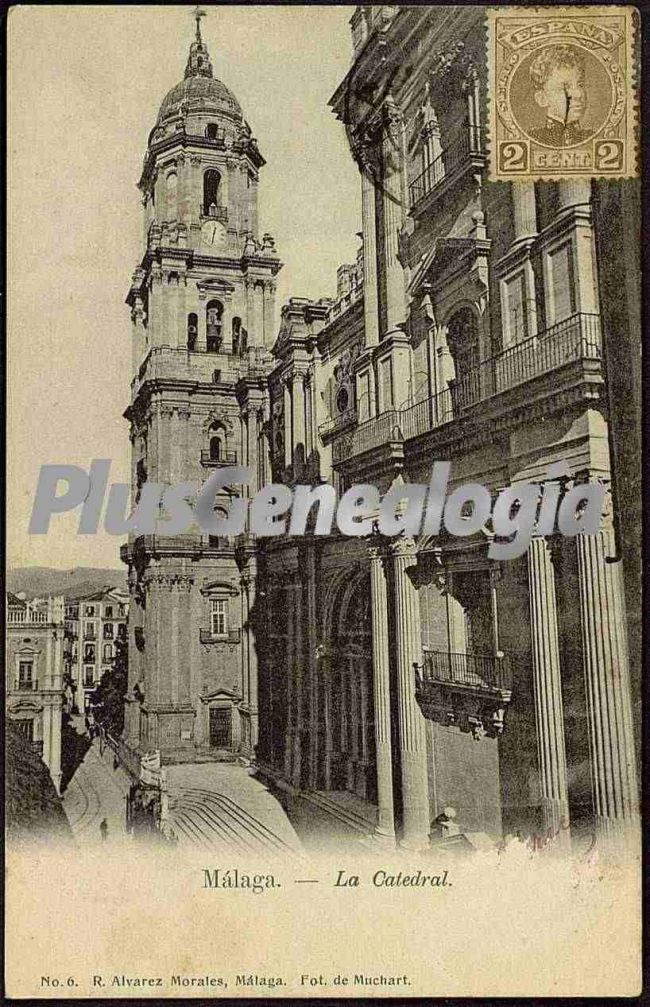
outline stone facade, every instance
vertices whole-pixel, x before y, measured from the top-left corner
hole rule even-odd
[[[64,599],[59,597],[27,602],[9,593],[7,600],[6,694],[7,714],[42,758],[50,773],[55,788],[59,791],[61,779],[61,741],[63,688]]]
[[[483,14],[479,7],[358,7],[352,20],[355,54],[352,67],[330,103],[345,127],[360,174],[363,219],[362,282],[334,304],[293,299],[284,309],[269,383],[272,465],[275,480],[373,484],[428,483],[433,459],[452,462],[450,487],[477,481],[494,493],[518,481],[542,484],[549,498],[571,483],[611,481],[599,287],[613,265],[598,245],[590,182],[492,184],[486,180],[486,75]],[[489,533],[456,540],[422,535],[415,540],[281,539],[268,543],[260,560],[267,605],[260,657],[259,713],[269,728],[259,736],[258,760],[270,777],[294,791],[352,797],[375,825],[377,837],[415,847],[427,845],[431,822],[452,805],[462,829],[499,836],[517,831],[569,842],[571,833],[611,836],[636,825],[637,794],[621,561],[613,546],[610,514],[600,536],[534,538],[525,557],[501,563],[488,559]]]
[[[130,425],[132,449],[132,484],[137,500],[147,481],[163,483],[204,482],[217,468],[238,463],[253,466],[259,486],[266,480],[266,376],[272,362],[268,350],[274,339],[275,276],[281,267],[271,235],[258,233],[257,198],[260,171],[265,162],[236,99],[215,76],[197,23],[196,41],[192,42],[184,79],[167,94],[149,139],[140,186],[144,211],[144,251],[127,298],[133,321],[133,396],[125,415]],[[248,644],[248,610],[255,583],[255,562],[244,543],[236,556],[233,540],[196,533],[182,536],[134,536],[121,553],[130,570],[129,690],[126,712],[126,741],[136,748],[159,748],[167,758],[187,759],[253,752],[257,734],[255,649]],[[231,492],[222,492],[218,509],[227,510]]]

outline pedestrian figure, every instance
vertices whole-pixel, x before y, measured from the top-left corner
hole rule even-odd
[[[106,840],[108,835],[108,825],[105,817],[100,824],[99,828],[102,840]]]

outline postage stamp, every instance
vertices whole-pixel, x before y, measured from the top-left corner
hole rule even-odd
[[[491,180],[526,180],[594,176],[616,178],[637,176],[637,77],[634,64],[635,8],[608,6],[570,7],[497,8],[488,10],[488,49],[490,145],[489,176]]]

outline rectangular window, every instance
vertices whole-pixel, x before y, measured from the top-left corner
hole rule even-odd
[[[33,671],[33,662],[29,661],[19,661],[18,678],[18,685],[19,689],[31,690],[34,686]]]
[[[92,687],[94,684],[94,669],[93,665],[88,667],[84,667],[84,679],[83,683],[85,687]]]
[[[505,282],[505,301],[504,308],[505,314],[504,323],[504,350],[509,345],[520,342],[526,339],[528,335],[528,327],[526,298],[524,274],[521,272]]]
[[[103,638],[112,640],[114,636],[114,627],[113,623],[104,623],[103,630]]]
[[[224,636],[227,632],[227,603],[225,599],[216,599],[211,601],[211,632],[213,636]]]
[[[104,644],[103,649],[103,659],[106,663],[106,661],[111,661],[113,657],[112,648],[112,644],[108,643],[109,644]]]
[[[95,622],[89,622],[85,624],[84,631],[84,637],[87,639],[96,639],[96,626]]]
[[[94,663],[96,659],[96,653],[95,644],[91,643],[86,643],[84,646],[84,656],[83,661],[89,663]]]
[[[86,606],[85,607],[85,615],[88,617],[94,617],[95,615],[95,606],[88,605]]]
[[[108,618],[112,618],[113,616],[113,607],[108,605],[105,609],[105,617]]]
[[[549,277],[551,285],[552,309],[552,324],[558,323],[574,314],[576,309],[575,300],[575,288],[573,270],[573,259],[571,242],[567,241],[549,254]]]

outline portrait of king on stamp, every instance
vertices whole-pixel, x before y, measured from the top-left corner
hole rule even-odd
[[[501,9],[489,12],[488,58],[490,74],[490,177],[496,181],[510,178],[597,177],[628,177],[636,174],[635,76],[633,58],[634,10],[616,7],[574,8]]]

